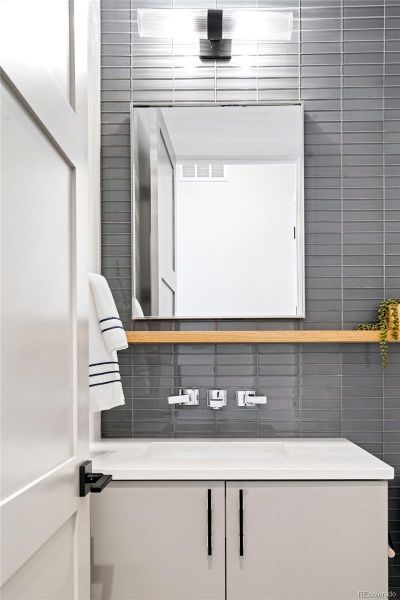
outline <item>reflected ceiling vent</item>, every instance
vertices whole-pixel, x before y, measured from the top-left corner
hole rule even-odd
[[[195,179],[196,177],[196,165],[194,164],[184,164],[186,165],[182,165],[181,178],[182,179]]]
[[[204,181],[202,182],[211,181],[227,181],[225,173],[225,165],[218,163],[185,163],[187,164],[178,165],[179,169],[179,179],[182,181]]]

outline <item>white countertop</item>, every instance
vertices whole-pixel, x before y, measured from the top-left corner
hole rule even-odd
[[[393,468],[346,439],[285,438],[263,439],[166,439],[160,440],[152,438],[126,441],[105,441],[91,445],[91,458],[93,462],[93,471],[112,474],[114,480],[322,480],[385,480],[394,478]]]

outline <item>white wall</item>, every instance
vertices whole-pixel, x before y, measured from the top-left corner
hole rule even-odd
[[[218,317],[292,315],[296,313],[297,295],[297,276],[296,245],[293,234],[293,229],[296,223],[296,162],[283,164],[235,165],[226,165],[227,182],[177,182],[177,316]]]

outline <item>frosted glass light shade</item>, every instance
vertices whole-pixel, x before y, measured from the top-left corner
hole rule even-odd
[[[274,12],[266,10],[228,10],[223,12],[223,37],[234,39],[257,41],[257,40],[288,41],[291,39],[293,26],[293,12]]]
[[[182,9],[138,9],[138,28],[140,37],[164,38],[173,39],[179,41],[193,41],[200,38],[207,38],[207,9],[198,10]],[[291,39],[293,24],[293,12],[274,12],[267,10],[223,10],[223,37],[228,39],[289,41]]]
[[[140,37],[165,38],[173,39],[179,41],[193,41],[198,39],[207,37],[207,10],[171,9],[138,9],[138,29]]]

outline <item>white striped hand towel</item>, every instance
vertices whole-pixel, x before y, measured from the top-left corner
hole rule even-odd
[[[125,403],[119,370],[117,351],[128,347],[127,339],[108,284],[104,277],[96,274],[89,274],[90,288],[89,335],[89,384],[91,408],[95,412],[112,408]]]
[[[126,349],[128,346],[126,335],[121,321],[110,289],[107,281],[103,276],[93,273],[89,273],[89,280],[95,303],[99,323],[107,349],[110,352]]]

